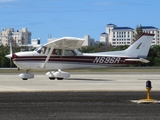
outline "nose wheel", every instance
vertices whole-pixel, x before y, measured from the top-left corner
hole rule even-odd
[[[22,79],[22,80],[26,80],[34,78],[34,74],[29,73],[29,70],[25,70],[27,71],[24,73],[19,74],[19,77],[23,78]]]

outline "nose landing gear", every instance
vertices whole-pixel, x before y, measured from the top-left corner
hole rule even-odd
[[[34,78],[34,74],[29,73],[29,70],[26,70],[26,73],[23,73],[19,74],[19,77],[23,78],[22,79],[22,80],[26,80]]]

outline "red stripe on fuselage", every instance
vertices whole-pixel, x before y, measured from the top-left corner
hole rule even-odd
[[[64,62],[85,63],[101,64],[135,64],[140,62],[134,61],[125,61],[125,59],[134,59],[136,58],[125,57],[121,57],[105,56],[51,56],[49,60],[49,62]],[[17,61],[28,61],[32,62],[32,61],[36,62],[35,61],[39,62],[37,61],[41,62],[46,60],[47,56],[22,56],[24,57],[15,55],[14,54],[13,61],[19,62]]]

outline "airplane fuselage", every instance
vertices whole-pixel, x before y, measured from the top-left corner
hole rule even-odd
[[[139,63],[136,61],[125,61],[125,59],[131,59],[131,57],[114,56],[108,55],[104,56],[92,56],[88,54],[86,54],[78,56],[50,56],[48,62],[44,68],[42,68],[42,66],[45,61],[47,57],[47,55],[41,55],[38,53],[34,51],[30,52],[21,52],[13,54],[13,58],[12,58],[17,67],[21,69],[26,69],[43,70],[55,70],[59,69],[63,70],[65,69],[82,68],[95,68],[113,66],[122,66],[128,64],[132,64]],[[136,58],[132,58],[132,59],[134,59]]]

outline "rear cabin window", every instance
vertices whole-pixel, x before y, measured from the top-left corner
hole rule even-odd
[[[64,55],[65,56],[75,56],[76,55],[74,51],[72,50],[65,50]]]

